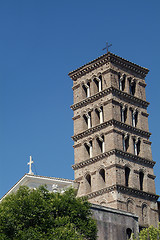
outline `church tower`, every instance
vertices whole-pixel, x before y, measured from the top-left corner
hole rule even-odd
[[[87,196],[90,202],[96,204],[133,213],[139,217],[139,224],[141,228],[150,225],[157,226],[158,221],[157,202],[158,197],[155,191],[155,176],[153,172],[153,167],[155,163],[152,159],[151,144],[149,138],[151,134],[148,128],[148,117],[147,108],[149,104],[146,100],[145,89],[146,85],[145,78],[149,70],[143,67],[139,66],[109,52],[108,53],[69,73],[69,75],[73,81],[74,104],[70,108],[74,111],[74,136],[72,137],[74,141],[74,155],[75,163],[73,167],[75,174],[75,180],[80,183],[78,192],[78,196]]]

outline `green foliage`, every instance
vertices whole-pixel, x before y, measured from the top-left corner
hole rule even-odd
[[[151,226],[148,228],[144,228],[144,229],[140,231],[138,240],[155,240],[160,239],[160,223],[158,229],[152,226]],[[131,239],[136,240],[138,239],[134,238],[134,235]]]
[[[46,188],[42,186],[35,190],[31,190],[27,187],[22,186],[16,193],[11,194],[4,199],[0,204],[0,240],[53,240],[82,240],[86,239],[89,240],[93,240],[97,239],[96,235],[97,231],[95,221],[91,217],[90,205],[85,198],[76,198],[75,190],[71,189],[67,190],[63,194],[57,193],[50,193]]]

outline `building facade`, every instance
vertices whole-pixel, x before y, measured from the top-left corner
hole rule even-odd
[[[74,123],[74,156],[75,162],[73,166],[75,174],[75,180],[79,183],[78,196],[87,196],[91,203],[136,214],[138,217],[139,227],[146,227],[151,224],[157,227],[158,219],[157,196],[155,190],[155,176],[153,172],[153,167],[155,163],[152,159],[151,144],[149,138],[151,134],[148,128],[148,117],[147,108],[149,104],[146,100],[145,87],[146,87],[145,78],[149,70],[139,66],[109,52],[108,53],[77,69],[69,73],[69,75],[73,81],[73,87],[74,103],[71,107],[74,113],[73,119]]]
[[[72,187],[76,189],[78,189],[78,183],[77,183],[73,180],[65,179],[61,178],[51,177],[42,176],[31,174],[27,173],[29,174],[25,174],[10,190],[0,199],[0,202],[8,195],[15,192],[22,186],[26,186],[30,188],[31,189],[35,189],[43,185],[47,188],[48,191],[53,192],[58,192],[62,193],[68,188]]]

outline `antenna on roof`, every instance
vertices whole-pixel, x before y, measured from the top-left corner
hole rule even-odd
[[[106,47],[101,50],[105,50],[106,48],[107,52],[108,54],[108,48],[112,46],[112,44],[108,44],[108,42],[106,42]]]

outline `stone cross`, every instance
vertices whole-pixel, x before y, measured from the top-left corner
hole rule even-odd
[[[33,163],[34,163],[32,160],[32,156],[30,156],[30,160],[27,165],[29,165],[29,173],[27,173],[33,175],[35,173],[33,173],[31,168]]]
[[[108,54],[108,48],[112,46],[112,44],[108,44],[108,42],[106,42],[106,47],[102,49],[105,50],[106,48],[107,52]]]

